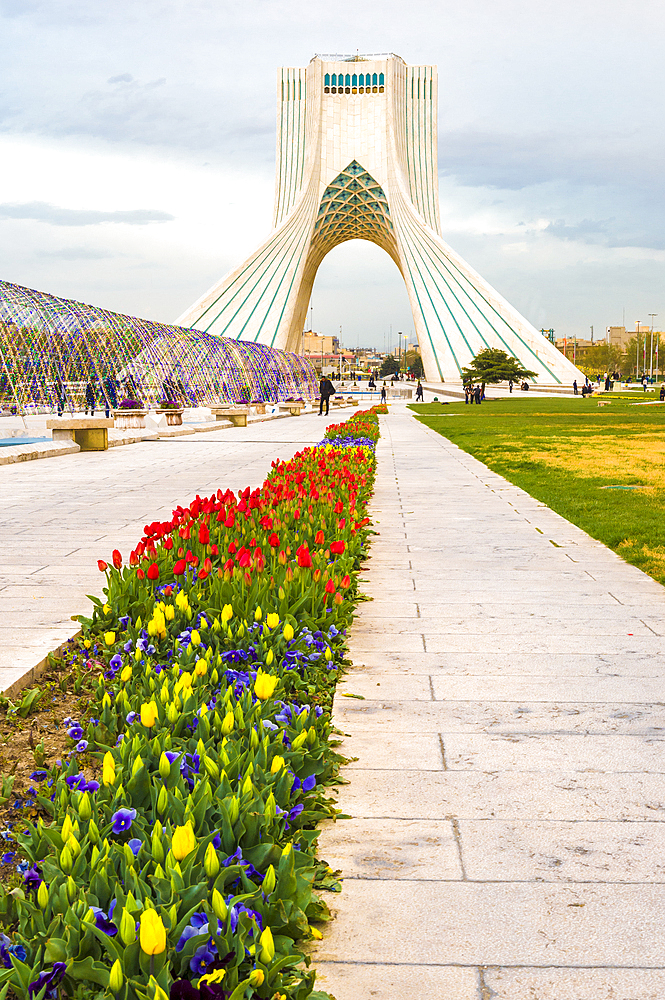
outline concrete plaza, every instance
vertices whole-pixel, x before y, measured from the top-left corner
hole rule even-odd
[[[336,914],[314,956],[321,987],[343,1000],[661,1000],[665,995],[665,766],[664,588],[402,410],[382,419],[378,478],[373,507],[378,532],[366,568],[364,589],[374,600],[361,605],[351,644],[352,669],[337,690],[335,720],[345,735],[342,751],[353,758],[338,796],[341,809],[354,818],[328,825],[321,842],[322,857],[345,874],[343,893],[328,900]]]

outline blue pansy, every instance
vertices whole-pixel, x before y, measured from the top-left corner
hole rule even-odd
[[[131,828],[132,822],[136,817],[137,813],[136,809],[129,807],[118,809],[111,817],[113,825],[112,829],[116,835]]]

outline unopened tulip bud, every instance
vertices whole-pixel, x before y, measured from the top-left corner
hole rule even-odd
[[[225,920],[228,913],[228,908],[221,893],[216,889],[214,889],[212,895],[212,907],[217,917],[221,920]]]
[[[92,818],[89,823],[88,832],[88,836],[90,841],[94,844],[98,843],[100,839],[100,836],[98,828],[94,820]]]
[[[119,934],[126,947],[133,944],[136,938],[136,933],[135,920],[126,907],[123,907],[120,923]]]
[[[163,814],[166,810],[168,803],[168,795],[165,785],[160,790],[157,802],[157,809],[160,814]]]
[[[73,859],[71,851],[68,845],[66,843],[60,855],[60,866],[67,875],[71,872],[73,865]]]
[[[204,860],[204,868],[206,875],[210,878],[214,878],[218,873],[220,869],[220,864],[217,853],[211,843],[209,843],[206,849]]]
[[[260,969],[253,969],[249,976],[249,985],[255,988],[259,987],[263,984],[265,977],[264,972]]]
[[[270,865],[265,874],[262,886],[263,892],[269,895],[274,890],[276,883],[276,873],[273,865]]]
[[[109,987],[112,993],[116,994],[119,993],[122,988],[124,981],[124,979],[121,962],[117,958],[111,969],[109,976]]]
[[[232,825],[238,820],[239,814],[239,803],[236,797],[233,795],[229,809],[229,819]]]
[[[274,794],[271,792],[266,800],[264,813],[267,820],[273,820],[276,816],[276,804]]]
[[[132,777],[134,777],[140,768],[144,766],[142,758],[141,758],[140,753],[136,758],[133,764],[132,769]]]
[[[283,636],[286,641],[290,641],[294,636],[294,632],[293,628],[290,623],[286,622],[283,628]]]
[[[159,863],[164,862],[165,854],[161,841],[161,837],[154,831],[153,833],[151,846],[152,856],[155,861]]]
[[[42,882],[40,882],[37,894],[37,900],[38,904],[41,909],[45,909],[48,904],[49,898],[49,892],[46,884],[43,880]]]
[[[162,753],[160,757],[159,764],[159,772],[160,776],[164,779],[168,778],[170,774],[170,763],[165,753]]]
[[[235,719],[233,711],[228,711],[224,717],[221,728],[222,734],[225,736],[229,735],[232,731],[234,727],[235,723]]]
[[[89,820],[92,814],[92,808],[91,799],[89,793],[86,791],[82,796],[78,806],[79,816],[84,820]]]
[[[72,878],[69,875],[66,882],[66,892],[69,903],[72,904],[76,898],[78,894],[78,890],[76,884]]]

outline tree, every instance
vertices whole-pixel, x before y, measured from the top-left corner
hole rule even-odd
[[[576,365],[586,376],[595,377],[598,373],[611,372],[621,369],[622,359],[622,350],[619,346],[601,342],[586,350],[582,358],[576,359]],[[632,353],[633,363],[635,359],[635,349]]]
[[[399,364],[394,355],[387,355],[383,360],[382,364],[379,371],[379,378],[385,378],[390,375],[399,371]]]
[[[524,368],[517,359],[498,349],[492,348],[486,348],[477,354],[469,366],[462,369],[462,380],[464,384],[481,381],[483,392],[486,384],[497,384],[504,381],[511,381],[515,382],[534,376],[534,372]]]
[[[424,377],[424,368],[421,355],[415,351],[409,351],[405,357],[405,363],[407,371],[413,374],[416,378],[421,379]]]

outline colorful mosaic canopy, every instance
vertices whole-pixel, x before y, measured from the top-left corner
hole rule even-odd
[[[114,406],[123,398],[133,398],[152,406],[165,399],[180,401],[184,406],[209,405],[221,402],[277,401],[295,397],[312,398],[317,394],[317,377],[312,363],[302,357],[257,344],[233,340],[196,330],[140,319],[0,281],[0,405],[27,410],[55,408],[62,399],[66,408],[73,411],[86,408],[86,394],[103,407],[106,398]]]

